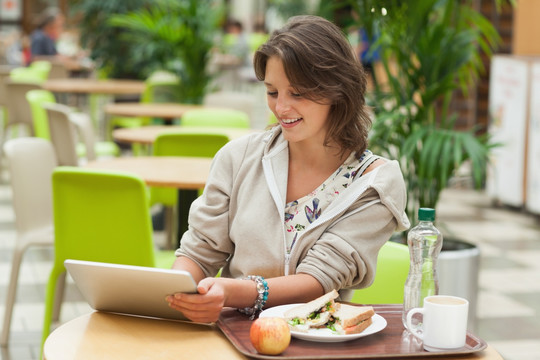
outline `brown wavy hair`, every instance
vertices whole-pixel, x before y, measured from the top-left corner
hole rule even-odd
[[[371,121],[365,101],[366,75],[358,58],[340,28],[326,19],[316,16],[303,15],[290,18],[286,25],[272,33],[268,41],[259,47],[254,56],[254,68],[257,78],[261,81],[265,80],[266,65],[270,57],[276,56],[282,61],[286,75],[292,87],[306,98],[319,103],[331,104],[325,146],[332,142],[338,143],[342,155],[348,150],[355,151],[358,157],[367,149],[368,133],[371,126]]]

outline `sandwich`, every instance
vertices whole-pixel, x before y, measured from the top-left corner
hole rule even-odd
[[[331,315],[335,312],[337,304],[334,300],[340,295],[336,290],[332,290],[332,291],[324,295],[305,304],[300,305],[285,312],[283,316],[288,323],[291,330],[301,332],[308,332],[309,328],[316,327],[324,327],[331,319]]]
[[[340,335],[359,334],[372,324],[372,317],[375,313],[373,307],[369,306],[355,306],[336,302],[335,299],[340,295],[334,290],[322,296],[305,304],[292,308],[284,313],[284,317],[292,331],[303,332],[307,332],[311,328],[328,328]]]
[[[369,306],[354,306],[341,303],[337,310],[332,315],[334,322],[333,324],[329,324],[331,329],[337,332],[338,334],[342,335],[359,334],[372,324],[372,317],[375,313],[373,307]]]

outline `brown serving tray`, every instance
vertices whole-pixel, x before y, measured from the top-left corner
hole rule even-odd
[[[381,358],[430,357],[446,355],[463,355],[483,351],[487,346],[485,341],[469,333],[467,334],[466,345],[462,349],[442,352],[428,352],[423,350],[422,343],[413,336],[404,330],[401,319],[402,305],[372,305],[376,313],[385,318],[388,323],[386,328],[377,333],[351,341],[334,343],[324,343],[301,340],[293,337],[289,346],[283,353],[277,356],[262,355],[256,352],[249,339],[249,332],[252,322],[244,315],[233,309],[227,309],[223,311],[217,324],[224,334],[241,353],[250,358],[263,359],[358,359]]]

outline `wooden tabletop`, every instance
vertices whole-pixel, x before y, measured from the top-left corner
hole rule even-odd
[[[249,359],[232,345],[217,327],[164,320],[99,312],[93,312],[74,319],[62,325],[51,333],[45,342],[43,354],[46,360],[127,359]],[[471,354],[446,356],[437,355],[434,359],[439,360],[502,360],[502,357],[489,345],[485,350]],[[432,354],[426,352],[421,356],[406,357],[413,360],[432,358]],[[303,346],[307,346],[311,343],[300,340],[294,340]],[[276,360],[284,357],[276,355]],[[320,358],[324,358],[322,351]]]
[[[121,157],[99,160],[87,163],[84,167],[89,168],[129,172],[137,175],[143,179],[148,186],[168,187],[189,190],[195,190],[204,188],[210,169],[212,159],[208,158],[180,157],[136,156],[138,157]]]
[[[257,131],[252,129],[231,128],[211,127],[189,127],[174,125],[157,125],[155,126],[144,126],[133,128],[121,128],[114,130],[112,134],[114,139],[119,142],[126,143],[152,144],[155,140],[157,136],[163,133],[212,133],[223,134],[227,136],[232,140]]]
[[[104,110],[106,114],[117,116],[142,117],[173,118],[181,118],[186,111],[203,108],[203,105],[182,104],[174,103],[150,103],[128,102],[123,103],[115,103],[107,104]]]
[[[51,333],[45,343],[43,352],[45,360],[79,360],[90,359],[114,360],[123,359],[158,359],[162,360],[193,359],[248,359],[237,351],[219,330],[211,326],[190,324],[179,322],[98,312],[94,312],[77,318],[64,324]]]
[[[41,85],[45,89],[53,92],[66,93],[73,93],[88,94],[92,93],[97,94],[120,95],[125,94],[141,94],[144,90],[146,86],[144,81],[117,79],[106,79],[102,80],[85,78],[67,78],[65,79],[51,79],[46,81]]]

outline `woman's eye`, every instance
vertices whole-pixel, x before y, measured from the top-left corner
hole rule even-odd
[[[267,95],[273,97],[277,96],[277,91],[267,91]]]
[[[302,97],[302,95],[298,93],[292,93],[290,94],[294,97]]]

